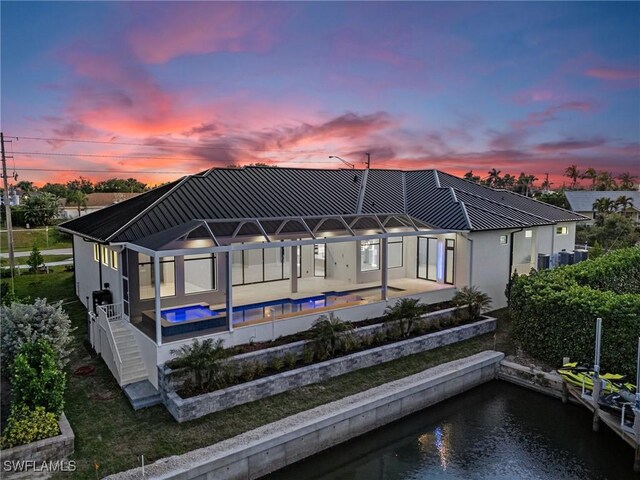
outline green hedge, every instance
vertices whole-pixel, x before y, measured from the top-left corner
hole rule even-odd
[[[593,361],[595,334],[595,318],[603,317],[603,331],[601,364],[604,369],[634,376],[638,338],[640,331],[640,248],[634,247],[613,252],[594,260],[590,260],[576,265],[533,273],[528,276],[514,277],[510,288],[509,301],[514,336],[528,353],[536,357],[557,364],[566,356],[579,361]]]

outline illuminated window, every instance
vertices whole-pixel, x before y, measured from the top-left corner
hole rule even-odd
[[[97,244],[93,244],[93,249],[94,261],[99,262],[100,260],[100,246]]]
[[[532,238],[532,230],[526,230],[525,233],[525,238]]]
[[[140,299],[147,299],[154,298],[155,294],[155,275],[153,258],[143,254],[139,254],[139,277]],[[161,297],[175,296],[175,266],[174,257],[160,257],[160,291]]]
[[[215,263],[216,258],[215,255],[206,254],[204,255],[184,255],[184,270],[185,292],[187,294],[211,291],[216,289],[216,280],[215,276],[216,272]]]
[[[115,270],[119,269],[118,268],[118,252],[113,250],[109,253],[111,253],[111,268],[113,268]]]
[[[568,227],[564,226],[560,227],[556,227],[556,235],[568,235]]]
[[[508,235],[501,235],[500,238],[500,244],[503,245],[507,245],[508,243]]]
[[[446,239],[445,264],[445,277],[444,282],[448,284],[454,284],[454,276],[455,254],[455,240],[451,239]]]
[[[401,237],[399,238],[390,238],[388,242],[388,268],[395,268],[403,266],[403,238]]]
[[[367,271],[378,270],[380,267],[379,260],[380,244],[380,240],[367,240],[361,242],[361,271]]]
[[[109,266],[109,249],[105,246],[103,246],[102,249],[102,262],[105,266]]]

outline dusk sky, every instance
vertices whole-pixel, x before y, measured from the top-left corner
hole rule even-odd
[[[21,181],[65,181],[81,175],[95,180],[113,177],[135,177],[152,184],[213,167],[260,162],[301,167],[344,167],[327,156],[337,155],[361,167],[367,151],[371,153],[373,168],[436,168],[459,175],[471,169],[483,177],[492,167],[510,173],[550,174],[555,187],[562,185],[564,168],[573,164],[619,174],[625,170],[640,176],[640,2],[575,3],[228,3],[152,2],[126,3],[2,2],[2,129],[6,136],[18,136],[10,146]],[[24,168],[71,171],[29,171]]]

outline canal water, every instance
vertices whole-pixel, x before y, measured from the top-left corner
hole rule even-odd
[[[605,426],[597,434],[591,431],[591,416],[587,410],[501,381],[493,381],[453,398],[272,474],[268,478],[272,480],[338,480],[499,479],[577,479],[640,480],[640,475],[633,473],[633,450]]]

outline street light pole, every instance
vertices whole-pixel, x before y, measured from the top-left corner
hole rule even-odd
[[[3,132],[0,132],[0,147],[2,166],[2,171],[4,192],[3,196],[4,200],[6,216],[6,224],[8,244],[9,259],[11,286],[11,291],[14,292],[14,272],[15,268],[14,247],[14,243],[11,213],[11,208],[9,198],[7,173],[6,164],[6,159]]]

